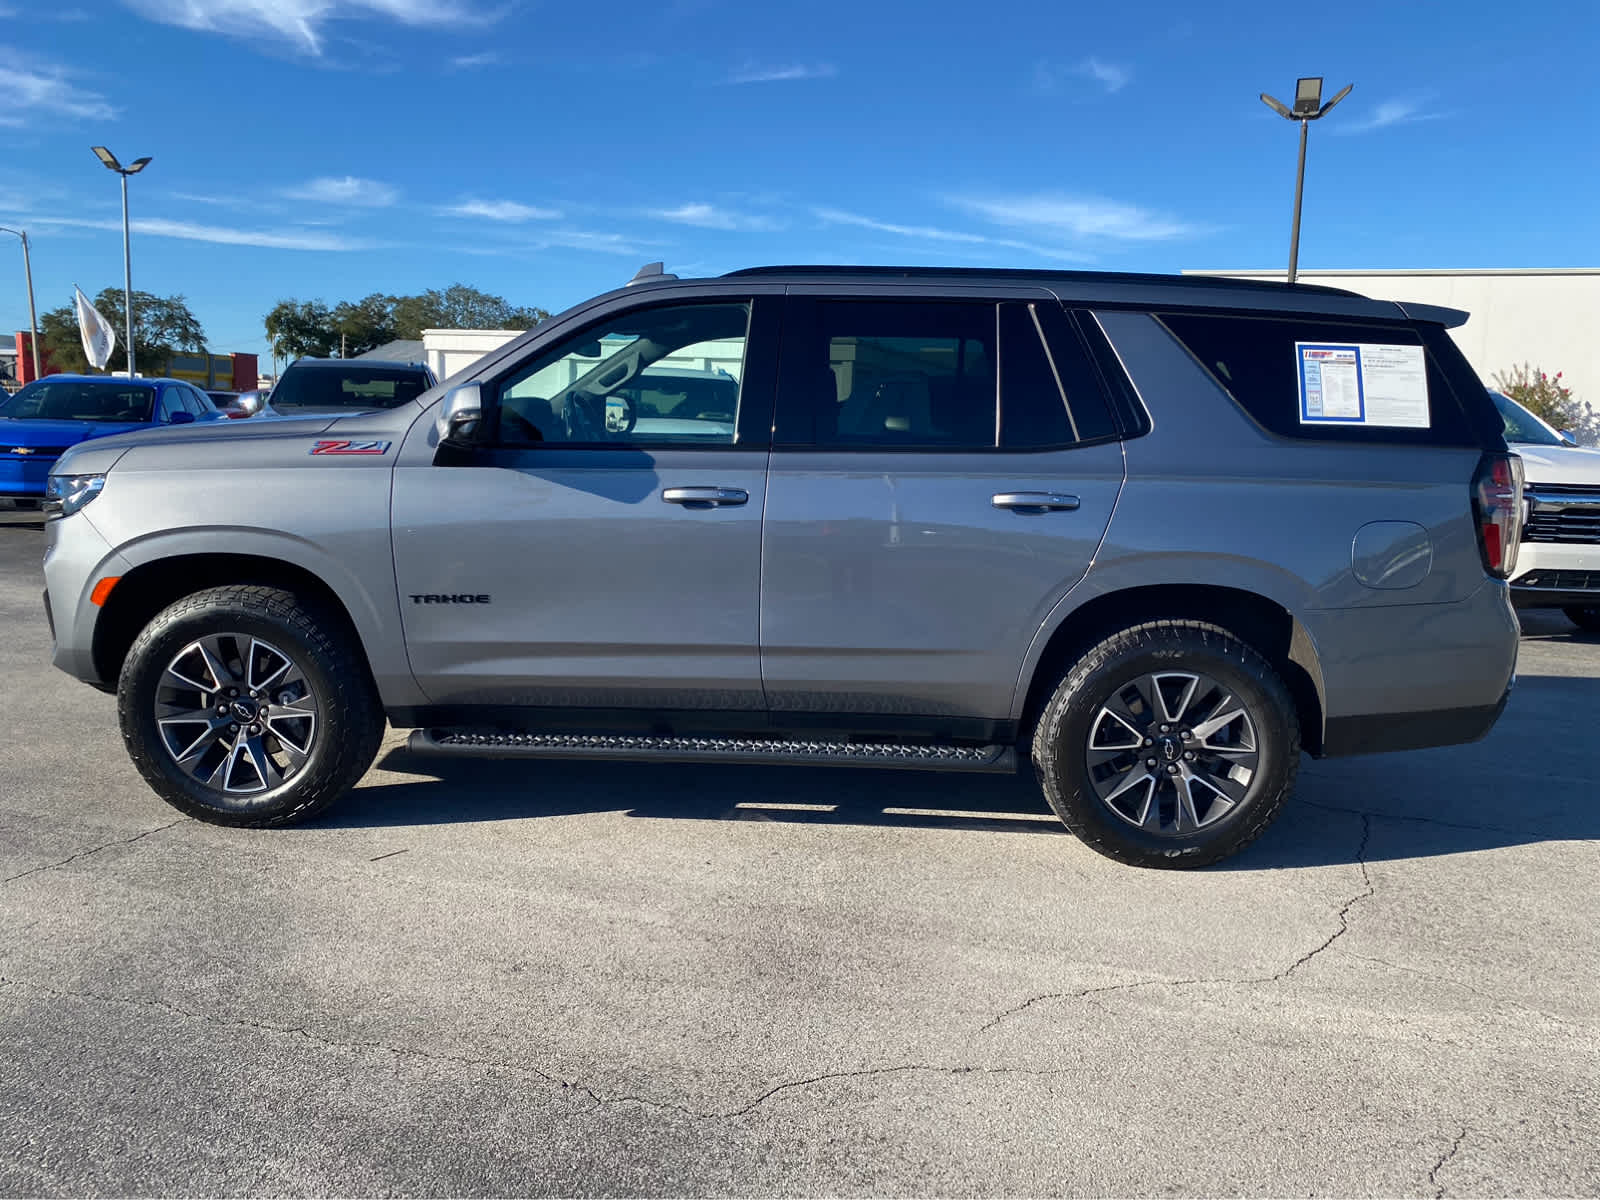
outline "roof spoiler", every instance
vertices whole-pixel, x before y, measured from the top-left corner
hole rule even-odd
[[[1411,302],[1397,302],[1402,311],[1408,318],[1440,324],[1448,329],[1460,327],[1469,319],[1470,314],[1462,310],[1441,306]]]

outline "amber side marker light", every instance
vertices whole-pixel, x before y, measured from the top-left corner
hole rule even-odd
[[[121,577],[106,577],[97,582],[91,593],[91,603],[98,607],[103,606]]]

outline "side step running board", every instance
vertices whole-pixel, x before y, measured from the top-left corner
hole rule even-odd
[[[485,730],[421,729],[411,732],[407,747],[414,752],[466,757],[491,757],[689,762],[744,762],[770,764],[873,767],[1010,773],[1018,768],[1015,748],[1001,745],[955,746],[803,740],[773,737],[718,737],[548,733]]]

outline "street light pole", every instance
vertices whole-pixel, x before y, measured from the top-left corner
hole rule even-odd
[[[135,377],[135,351],[133,335],[133,310],[131,298],[131,245],[128,200],[128,173],[119,171],[121,178],[121,190],[124,244],[125,286],[125,325],[126,333],[127,373],[130,380]]]
[[[1287,282],[1296,282],[1306,155],[1309,123],[1322,117],[1351,92],[1353,85],[1348,85],[1323,106],[1321,102],[1322,77],[1317,77],[1298,78],[1293,109],[1265,93],[1260,94],[1260,99],[1277,113],[1287,119],[1298,122],[1300,126],[1298,163],[1295,190]]]
[[[135,353],[133,335],[133,308],[131,296],[131,247],[127,182],[129,176],[139,173],[153,160],[148,156],[134,160],[128,167],[123,167],[113,154],[106,147],[96,146],[91,149],[102,164],[120,175],[121,179],[125,273],[125,318],[127,367],[128,378],[133,378],[135,373]]]
[[[38,380],[41,376],[41,355],[38,339],[38,332],[28,237],[26,231],[0,227],[0,231],[14,234],[20,238],[23,253],[30,320],[30,341],[32,349],[33,369],[33,379]]]

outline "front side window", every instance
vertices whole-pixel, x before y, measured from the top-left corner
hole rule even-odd
[[[106,422],[150,422],[155,392],[151,387],[130,385],[113,381],[51,381],[47,379],[28,384],[0,406],[0,417],[24,420],[56,420]]]
[[[781,441],[833,448],[873,447],[948,449],[989,449],[995,446],[997,398],[995,307],[989,304],[922,302],[837,301],[816,304],[813,317],[786,338]]]
[[[622,314],[559,343],[498,384],[497,392],[497,441],[504,445],[727,445],[735,442],[751,307],[747,302],[664,306]]]

